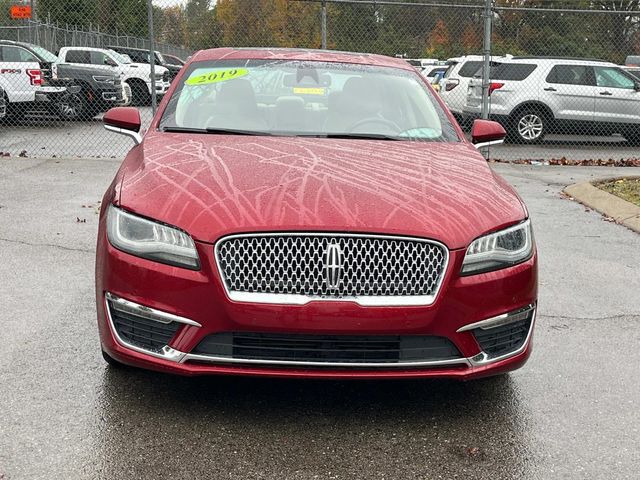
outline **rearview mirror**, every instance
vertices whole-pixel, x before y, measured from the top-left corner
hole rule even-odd
[[[104,126],[107,130],[127,136],[133,139],[136,145],[141,144],[142,138],[139,132],[141,127],[141,119],[138,109],[131,107],[116,107],[111,109],[104,115],[103,120]]]
[[[480,148],[492,145],[503,143],[506,136],[506,132],[502,125],[497,122],[486,120],[475,120],[473,124],[471,132],[472,142],[477,148]]]

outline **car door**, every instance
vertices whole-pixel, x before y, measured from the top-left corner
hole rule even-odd
[[[592,67],[578,64],[556,64],[551,68],[542,85],[539,98],[552,109],[555,118],[559,120],[590,122],[594,121],[595,107],[595,81]]]
[[[117,62],[109,55],[105,52],[96,50],[92,50],[90,53],[90,61],[92,66],[99,68],[117,76],[119,74]]]
[[[36,90],[42,86],[43,82],[43,77],[39,62],[36,56],[24,48],[19,46],[5,45],[0,45],[0,76],[2,79],[2,85],[5,90],[10,102],[34,102]]]
[[[597,122],[630,123],[640,123],[640,91],[638,91],[639,81],[629,74],[618,67],[610,66],[594,67],[597,89],[595,113],[595,118]]]
[[[71,49],[67,50],[63,50],[62,53],[63,57],[62,60],[66,63],[78,65],[91,65],[91,54],[89,50]]]

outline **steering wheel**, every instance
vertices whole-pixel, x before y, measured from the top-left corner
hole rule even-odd
[[[348,129],[348,133],[353,133],[359,127],[370,123],[373,124],[375,123],[389,127],[393,130],[393,133],[401,133],[402,129],[395,123],[389,120],[383,118],[377,117],[370,117],[358,121],[352,125]]]

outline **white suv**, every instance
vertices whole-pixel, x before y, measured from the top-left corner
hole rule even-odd
[[[443,100],[453,114],[460,123],[465,123],[463,117],[463,106],[464,108],[469,83],[478,70],[482,68],[484,57],[480,55],[470,55],[466,56],[447,59],[448,68],[440,82],[440,94]],[[505,58],[510,58],[510,55],[505,57],[492,57],[492,64],[500,61]]]
[[[152,89],[150,64],[133,63],[128,57],[109,49],[105,49],[85,47],[64,47],[60,49],[59,56],[62,61],[70,64],[83,65],[89,64],[120,76],[122,82],[130,87],[133,103],[137,105],[149,105]],[[155,65],[155,81],[156,95],[163,96],[169,88],[169,71],[164,67]]]
[[[632,144],[640,144],[640,81],[615,64],[602,61],[577,59],[514,57],[493,68],[490,74],[490,118],[503,124],[512,140],[522,143],[540,143],[547,133],[553,132],[577,135],[598,135],[621,134]],[[482,102],[482,81],[478,77],[470,82],[464,114],[468,118],[479,118]]]

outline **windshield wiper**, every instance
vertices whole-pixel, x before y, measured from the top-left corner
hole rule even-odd
[[[205,129],[206,133],[217,134],[243,135],[264,136],[272,136],[272,133],[268,132],[237,129],[219,128],[209,127]]]
[[[162,131],[167,132],[196,133],[198,133],[240,135],[269,136],[273,134],[268,132],[221,128],[196,128],[172,126],[163,127]]]
[[[327,138],[348,139],[362,139],[385,140],[400,141],[404,139],[401,137],[383,134],[369,133],[330,133],[325,135],[319,135]]]
[[[205,129],[194,128],[184,127],[176,127],[168,126],[162,128],[163,133],[164,132],[173,132],[194,133],[207,133]]]

